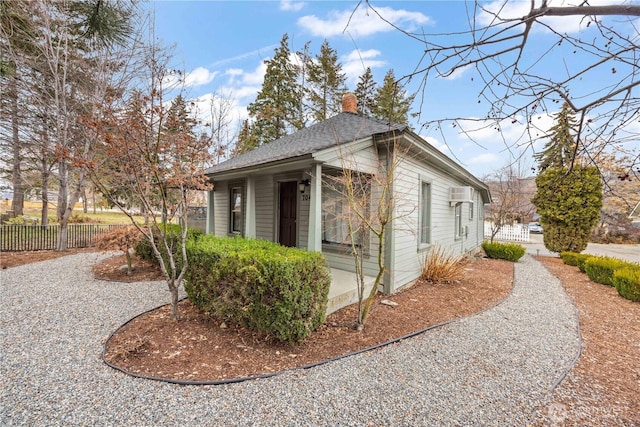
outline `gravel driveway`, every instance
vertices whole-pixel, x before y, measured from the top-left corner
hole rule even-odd
[[[388,347],[307,370],[295,371],[271,378],[221,386],[182,386],[133,378],[108,368],[100,358],[102,343],[114,329],[134,315],[169,301],[163,282],[125,284],[93,280],[89,267],[102,256],[91,252],[3,270],[0,274],[0,426],[104,425],[135,426],[167,425],[222,426],[238,425],[317,426],[523,425],[531,419],[535,408],[546,399],[551,388],[571,366],[580,348],[576,311],[559,282],[531,257],[526,256],[516,264],[514,291],[504,302],[490,309]]]

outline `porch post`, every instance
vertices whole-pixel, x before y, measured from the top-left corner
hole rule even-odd
[[[207,192],[208,197],[207,198],[207,204],[206,219],[205,230],[206,234],[215,234],[215,225],[214,202],[214,189],[212,189]]]
[[[255,197],[255,181],[253,176],[248,176],[246,184],[246,200],[245,217],[244,238],[256,238]]]
[[[322,167],[319,163],[312,166],[312,174],[310,186],[309,226],[307,248],[310,251],[322,252],[322,227],[321,223],[322,217],[322,203],[321,199],[322,173]]]

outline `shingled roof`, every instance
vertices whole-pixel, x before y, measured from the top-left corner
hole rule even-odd
[[[261,146],[251,151],[230,159],[210,168],[204,172],[208,175],[261,165],[276,161],[295,158],[312,154],[321,150],[376,135],[394,131],[403,131],[408,128],[407,125],[385,123],[374,119],[350,112],[343,112],[324,121],[298,131]]]

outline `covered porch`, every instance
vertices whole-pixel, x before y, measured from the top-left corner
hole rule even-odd
[[[327,314],[358,301],[358,292],[354,261],[343,235],[347,227],[337,220],[341,216],[335,211],[345,204],[335,203],[337,195],[323,181],[329,176],[340,172],[333,148],[318,159],[300,158],[257,168],[220,172],[213,177],[214,188],[209,192],[207,215],[207,233],[223,236],[240,236],[251,239],[265,239],[282,245],[323,253],[331,271],[332,278],[327,309]],[[375,280],[374,273],[377,269],[374,257],[366,256],[364,262],[367,287],[365,293],[369,292]]]

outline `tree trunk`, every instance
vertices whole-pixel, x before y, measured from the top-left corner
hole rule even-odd
[[[42,174],[41,178],[42,182],[42,191],[41,198],[42,202],[41,213],[41,223],[44,227],[48,225],[48,203],[49,205],[48,194],[49,173],[46,167],[46,160],[44,157],[42,160]]]
[[[57,207],[57,220],[59,224],[59,231],[56,251],[67,251],[67,245],[68,223],[69,216],[66,213],[68,205],[68,172],[66,163],[64,160],[59,162],[59,183]]]
[[[60,231],[57,251],[67,251],[67,243],[68,227],[69,221],[73,214],[73,210],[76,203],[79,199],[83,189],[86,178],[85,172],[80,172],[74,189],[70,196],[68,190],[69,182],[67,173],[65,180],[66,189],[64,191],[65,199],[63,213],[59,219]],[[58,210],[59,214],[61,210],[61,205],[59,200]],[[59,164],[62,165],[64,161]],[[62,186],[62,181],[60,185]]]
[[[133,269],[131,252],[128,248],[125,252],[127,263],[127,275],[130,276],[133,274]]]
[[[18,98],[16,77],[9,78],[9,95],[11,102],[11,116],[12,138],[12,184],[13,188],[12,209],[16,216],[24,214],[24,184],[21,171],[22,155],[21,151],[22,146],[20,141],[19,128]]]
[[[169,281],[169,288],[171,295],[171,316],[170,314],[172,320],[180,320],[180,316],[178,310],[178,300],[179,302],[178,288],[176,285],[174,280]]]

